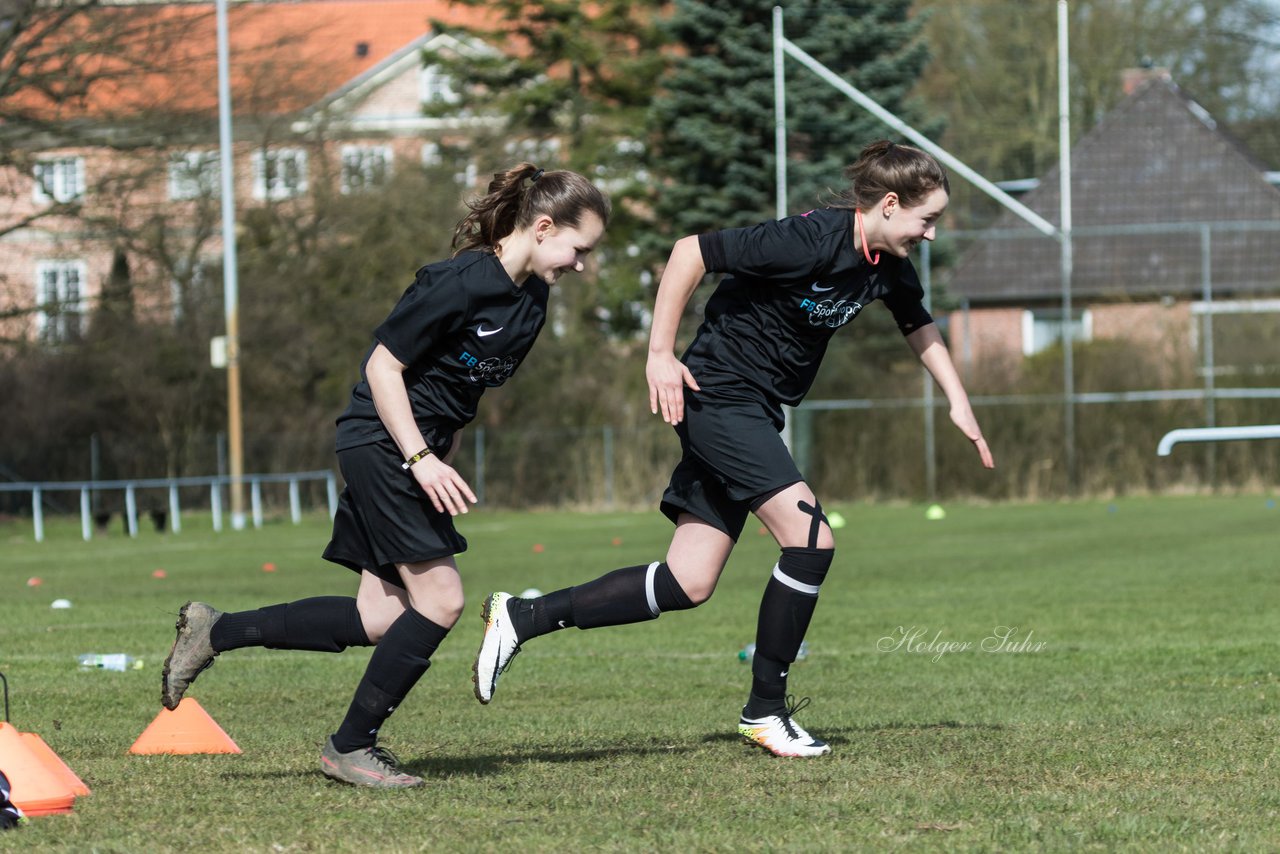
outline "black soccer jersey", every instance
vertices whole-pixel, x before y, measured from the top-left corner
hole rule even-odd
[[[933,321],[923,306],[923,289],[911,262],[883,252],[879,265],[868,264],[852,239],[854,222],[852,210],[822,209],[750,227],[700,234],[699,241],[706,271],[728,273],[706,305],[705,317],[683,359],[701,388],[709,392],[760,397],[781,425],[781,404],[797,405],[811,387],[831,336],[876,298],[886,302],[904,336]]]
[[[520,287],[514,284],[494,254],[468,250],[454,258],[423,267],[385,321],[375,331],[375,336],[406,368],[404,378],[414,416],[428,444],[439,453],[445,450],[453,433],[474,419],[479,399],[486,388],[504,384],[530,350],[545,322],[549,285],[532,275]],[[337,448],[341,450],[390,437],[377,414],[365,373],[372,347],[361,365],[361,381],[354,387],[349,407],[337,420]]]

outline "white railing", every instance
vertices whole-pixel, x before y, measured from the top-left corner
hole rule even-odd
[[[1181,442],[1213,442],[1280,438],[1280,425],[1254,425],[1252,426],[1191,428],[1176,429],[1164,435],[1158,445],[1157,452],[1158,456],[1169,456],[1174,445]]]
[[[36,542],[44,542],[44,495],[49,492],[79,492],[82,536],[85,541],[91,540],[93,528],[92,497],[95,493],[123,490],[125,502],[125,519],[129,535],[137,537],[138,530],[137,489],[166,489],[168,494],[168,524],[173,533],[181,533],[180,487],[208,487],[213,530],[219,532],[223,529],[222,490],[232,482],[228,476],[193,477],[71,482],[24,482],[0,484],[0,492],[30,492],[32,496],[33,527]],[[242,481],[250,486],[252,526],[261,529],[263,522],[262,487],[263,483],[287,483],[289,487],[290,518],[295,525],[301,522],[301,500],[299,484],[303,482],[325,481],[330,517],[336,514],[338,497],[336,474],[328,470],[277,474],[251,474],[243,476]]]

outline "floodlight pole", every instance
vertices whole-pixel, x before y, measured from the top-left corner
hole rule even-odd
[[[777,219],[783,219],[788,213],[786,104],[784,60],[783,9],[776,5],[773,9],[773,48],[775,115],[775,173],[776,189],[775,210]],[[783,406],[784,419],[781,434],[785,447],[794,454],[792,426],[794,408]]]
[[[238,284],[235,227],[235,209],[233,171],[228,36],[226,0],[216,0],[216,21],[218,76],[220,173],[223,250],[224,307],[226,326],[226,354],[231,525],[234,530],[243,530],[246,526],[243,484],[243,440],[240,379],[240,353],[238,327]]]
[[[1068,492],[1075,493],[1077,484],[1073,340],[1073,316],[1071,285],[1073,265],[1071,181],[1068,22],[1068,0],[1058,0],[1058,56],[1060,203],[1061,279],[1063,363],[1063,386],[1064,450]]]

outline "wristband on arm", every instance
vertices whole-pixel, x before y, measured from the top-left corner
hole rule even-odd
[[[429,447],[423,449],[403,462],[401,466],[403,470],[409,470],[414,464],[431,455],[432,452]]]

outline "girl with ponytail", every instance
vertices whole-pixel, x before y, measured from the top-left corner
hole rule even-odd
[[[830,747],[801,728],[794,716],[808,701],[790,702],[787,682],[835,555],[831,525],[780,436],[784,406],[798,406],[812,384],[831,337],[875,300],[886,304],[908,344],[947,395],[952,421],[973,444],[982,467],[994,467],[993,459],[940,333],[922,303],[923,291],[908,255],[919,242],[932,239],[949,197],[946,172],[934,158],[918,148],[881,141],[867,145],[847,173],[852,186],[834,205],[776,221],[684,237],[675,244],[657,292],[646,371],[652,411],[674,426],[684,450],[660,505],[676,528],[665,559],[612,571],[589,582],[527,600],[496,592],[484,601],[485,633],[475,666],[477,699],[489,703],[506,664],[532,639],[573,625],[584,630],[653,619],[665,612],[695,608],[711,596],[749,513],[755,513],[781,547],[776,565],[762,574],[767,580],[758,614],[750,693],[738,721],[738,734],[776,756],[810,757],[828,754]],[[679,320],[697,285],[708,272],[727,273],[705,308],[703,322],[682,358],[673,353]]]
[[[376,330],[347,410],[337,419],[337,457],[345,481],[325,558],[360,574],[356,597],[318,597],[228,614],[201,602],[188,602],[179,611],[176,640],[163,669],[162,703],[173,710],[197,676],[222,652],[243,647],[340,652],[349,646],[377,646],[341,725],[327,740],[319,761],[324,775],[362,787],[399,788],[422,785],[421,778],[400,771],[395,756],[377,744],[378,730],[429,667],[431,656],[462,613],[463,591],[454,556],[468,547],[452,521],[478,499],[451,463],[463,426],[473,420],[484,389],[505,384],[528,354],[545,322],[549,289],[565,272],[582,272],[586,257],[601,238],[611,213],[609,199],[584,176],[523,163],[495,175],[485,195],[468,203],[469,213],[455,227],[453,257],[421,268],[390,314]]]

